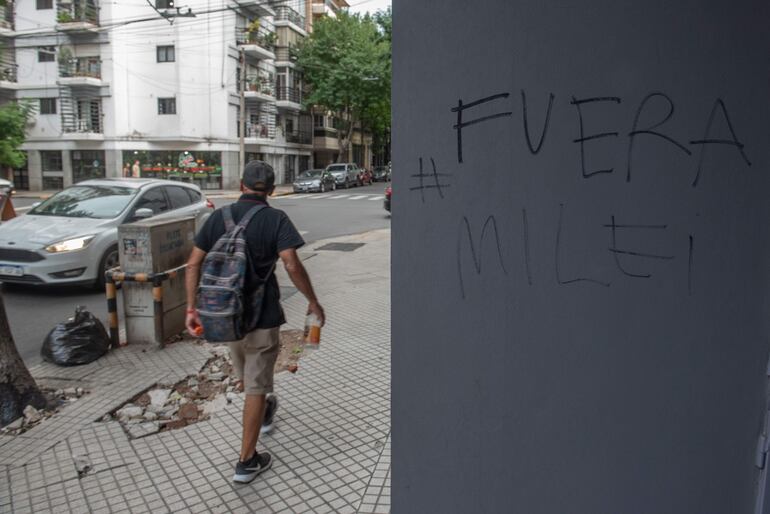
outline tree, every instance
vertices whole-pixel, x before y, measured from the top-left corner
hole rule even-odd
[[[20,148],[26,137],[26,123],[32,112],[31,104],[10,102],[4,105],[0,106],[0,169],[4,170],[9,177],[12,173],[12,169],[23,166],[26,159],[25,153]]]
[[[311,90],[304,102],[309,106],[315,106],[335,113],[342,121],[337,134],[340,150],[338,161],[346,158],[354,126],[363,122],[371,130],[387,106],[388,118],[390,109],[390,47],[374,19],[341,12],[336,18],[326,17],[314,22],[312,34],[297,46],[297,61]]]
[[[30,404],[36,408],[45,408],[46,401],[20,356],[13,340],[8,322],[3,300],[0,293],[0,426],[4,426],[21,416],[25,407]]]

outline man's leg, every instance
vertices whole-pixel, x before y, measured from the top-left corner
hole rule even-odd
[[[254,454],[259,435],[265,408],[265,394],[247,394],[245,399],[243,413],[243,420],[242,443],[240,455],[240,461],[245,462],[251,458]]]

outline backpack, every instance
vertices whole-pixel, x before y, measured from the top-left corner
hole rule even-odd
[[[248,262],[248,251],[245,236],[245,228],[254,216],[266,206],[262,205],[255,206],[245,214],[238,224],[233,223],[231,206],[227,205],[222,210],[225,227],[225,232],[214,245],[203,260],[201,278],[197,293],[196,304],[206,340],[213,343],[237,341],[243,338],[250,329],[244,315],[244,287]],[[275,264],[248,300],[254,315],[249,321],[249,325],[255,325],[260,312],[266,284]]]

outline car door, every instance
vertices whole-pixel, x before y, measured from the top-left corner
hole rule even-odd
[[[171,204],[171,216],[176,217],[181,217],[188,216],[195,217],[196,231],[202,223],[204,214],[206,213],[204,208],[200,208],[201,196],[197,193],[197,201],[193,201],[194,195],[198,192],[189,188],[181,186],[163,186]]]
[[[138,209],[145,208],[150,208],[153,212],[153,217],[165,214],[169,212],[170,208],[166,195],[161,187],[153,187],[142,192],[140,196],[134,204],[125,219],[125,223],[136,221],[135,214]]]

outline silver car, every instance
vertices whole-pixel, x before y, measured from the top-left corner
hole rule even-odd
[[[334,178],[336,187],[342,187],[347,188],[358,185],[358,177],[360,170],[355,163],[338,163],[336,164],[331,164],[326,167],[326,172],[329,172]]]
[[[165,218],[195,216],[198,229],[215,208],[195,185],[173,181],[150,179],[95,179],[81,182],[61,191],[33,208],[26,214],[0,224],[0,281],[33,284],[91,284],[102,288],[104,281],[104,271],[118,265],[118,252],[117,235],[119,225],[151,217]]]

